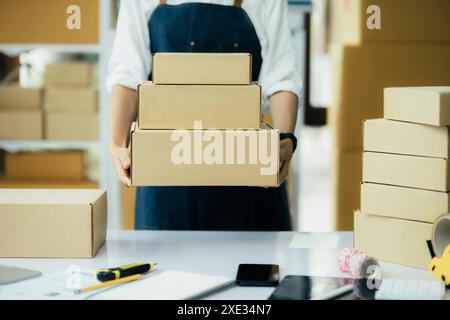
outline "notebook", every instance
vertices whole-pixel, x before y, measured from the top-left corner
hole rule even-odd
[[[235,285],[235,280],[229,278],[196,274],[176,271],[164,271],[150,274],[145,278],[118,286],[97,294],[88,298],[94,300],[195,300],[230,288]]]

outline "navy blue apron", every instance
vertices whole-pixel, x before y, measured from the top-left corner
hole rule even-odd
[[[285,184],[278,188],[269,189],[250,187],[141,187],[137,188],[135,224],[137,230],[211,230],[234,231],[291,231],[291,222],[286,188]],[[178,5],[167,5],[164,0],[155,10],[148,23],[152,53],[166,52],[244,52],[253,54],[253,81],[258,80],[262,64],[261,46],[252,22],[240,5],[242,1],[236,0],[234,6],[196,3],[189,3]]]

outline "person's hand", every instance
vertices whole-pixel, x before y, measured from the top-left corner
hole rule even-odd
[[[293,156],[294,150],[293,151],[294,148],[293,143],[291,139],[285,139],[281,141],[280,146],[280,184],[284,183],[286,180],[288,176],[290,163]]]
[[[129,172],[131,165],[131,159],[130,150],[127,148],[113,146],[110,151],[111,153],[111,157],[121,183],[128,187],[131,187],[131,180]]]

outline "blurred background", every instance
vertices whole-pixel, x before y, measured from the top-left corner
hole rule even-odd
[[[292,165],[289,181],[290,206],[296,230],[312,231],[353,230],[353,211],[358,208],[361,177],[362,120],[383,116],[383,88],[393,86],[450,85],[450,0],[327,0],[299,1],[289,0],[289,16],[293,41],[298,57],[298,71],[304,79],[304,94],[301,102],[297,132],[299,148]],[[133,229],[135,190],[120,186],[109,159],[107,118],[108,94],[104,85],[120,2],[112,0],[0,0],[0,188],[104,188],[108,190],[109,206],[109,229]],[[82,29],[74,33],[66,28],[54,27],[66,24],[66,9],[74,3],[82,9]],[[265,120],[270,123],[270,114]]]

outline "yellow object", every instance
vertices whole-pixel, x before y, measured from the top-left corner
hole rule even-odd
[[[450,245],[448,245],[441,258],[436,257],[432,259],[432,260],[429,265],[429,270],[436,279],[440,281],[443,281],[447,286],[450,285]]]
[[[78,293],[88,292],[92,291],[111,286],[121,284],[139,279],[142,276],[139,274],[137,275],[131,276],[129,277],[121,278],[114,280],[95,285],[81,289]]]

